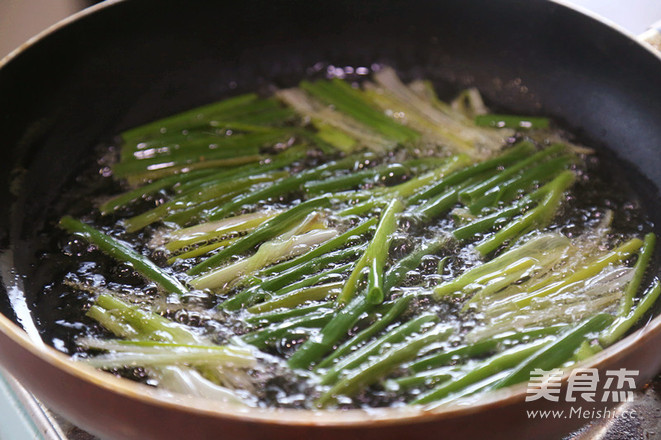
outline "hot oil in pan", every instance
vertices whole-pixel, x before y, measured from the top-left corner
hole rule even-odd
[[[95,289],[101,287],[117,292],[129,301],[148,301],[167,318],[196,328],[200,333],[211,335],[215,342],[223,343],[232,336],[246,331],[241,321],[234,316],[217,311],[215,307],[226,297],[195,291],[181,298],[160,296],[155,285],[146,281],[128,265],[118,263],[79,238],[54,228],[40,234],[44,250],[37,258],[34,286],[44,286],[30,295],[34,299],[34,312],[43,340],[59,350],[79,358],[91,355],[77,346],[75,340],[83,336],[110,337],[110,333],[84,315],[96,296]],[[587,158],[585,169],[578,171],[578,181],[569,194],[569,200],[575,209],[562,211],[550,227],[570,237],[577,237],[589,226],[599,222],[610,209],[615,213],[612,225],[616,235],[640,234],[654,228],[644,208],[650,200],[640,200],[637,177],[607,153],[601,152]],[[158,206],[166,200],[168,194],[160,193],[145,198],[136,205],[109,216],[101,216],[94,208],[105,195],[118,193],[122,189],[107,173],[108,160],[117,154],[110,142],[98,147],[75,179],[52,213],[52,225],[64,214],[70,214],[94,225],[108,234],[121,238],[162,266],[167,268],[164,251],[151,249],[146,245],[159,226],[149,226],[136,234],[126,234],[116,222],[148,207]],[[260,404],[286,407],[307,408],[309,403],[304,396],[317,396],[321,392],[304,380],[282,369],[273,368],[256,374],[255,381],[261,385]],[[430,258],[404,281],[403,286],[421,286],[428,289],[476,264],[470,255],[460,252],[446,263],[444,274],[437,274],[441,258]],[[418,392],[415,388],[401,395],[378,385],[369,388],[351,402],[340,402],[341,407],[369,406],[374,407],[403,404],[406,399]],[[409,312],[400,318],[402,323],[418,311],[431,311],[451,321],[458,320],[459,307],[451,304],[434,304],[427,300],[415,300]],[[156,385],[141,368],[114,369],[115,374]],[[411,243],[403,236],[394,238],[392,249],[394,260],[410,252]],[[295,344],[276,345],[270,349],[271,354],[287,357],[294,350]],[[451,222],[440,222],[430,228],[436,232],[451,230]],[[424,240],[429,231],[417,230],[414,223],[409,227]],[[473,325],[470,319],[462,324],[464,332],[470,331]]]

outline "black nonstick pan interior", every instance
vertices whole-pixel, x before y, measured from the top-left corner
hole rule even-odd
[[[35,266],[44,243],[43,231],[58,209],[58,198],[99,142],[109,140],[122,129],[199,104],[271,85],[288,86],[328,65],[358,67],[381,63],[395,67],[405,79],[430,78],[448,94],[466,86],[477,86],[495,109],[550,116],[578,136],[578,140],[605,150],[622,168],[617,175],[626,176],[655,224],[661,224],[661,206],[658,202],[661,183],[661,66],[659,58],[628,37],[561,5],[540,0],[361,1],[301,1],[191,2],[135,0],[115,3],[96,14],[88,15],[26,49],[0,70],[0,92],[3,159],[0,163],[0,249],[12,248],[14,272],[24,277],[28,306],[34,306],[43,282]],[[9,295],[0,294],[0,312],[17,321]],[[33,307],[37,322],[48,322],[47,310]]]

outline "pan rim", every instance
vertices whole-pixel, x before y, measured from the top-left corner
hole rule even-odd
[[[117,4],[125,2],[125,0],[106,0],[95,5],[85,8],[53,24],[31,37],[0,59],[0,70],[21,54],[47,37],[72,23],[77,21],[100,10],[108,8]]]
[[[360,427],[374,423],[394,425],[398,424],[421,423],[443,419],[451,419],[489,410],[491,408],[522,403],[526,395],[527,384],[523,383],[487,394],[476,402],[469,397],[457,400],[453,405],[429,409],[424,406],[336,410],[314,410],[244,407],[210,399],[191,396],[154,388],[114,376],[73,360],[68,356],[45,344],[37,345],[21,328],[0,313],[0,332],[27,352],[66,374],[82,380],[91,385],[147,405],[175,409],[181,412],[227,418],[242,422],[266,422],[279,425],[298,426]],[[582,363],[573,365],[572,368],[602,368],[626,357],[644,339],[653,339],[661,334],[661,314],[631,334]],[[562,379],[565,383],[571,372],[566,368]],[[11,372],[11,366],[4,366]]]
[[[87,16],[114,6],[121,3],[125,3],[128,0],[107,0],[79,11],[55,23],[31,37],[27,40],[0,59],[0,69],[4,68],[6,65],[25,51],[36,44],[43,39],[65,27]],[[634,34],[623,27],[612,21],[582,6],[570,2],[570,0],[545,0],[560,6],[572,10],[581,14],[608,27],[633,41],[660,60],[661,60],[661,52],[655,49],[641,40],[639,35]]]

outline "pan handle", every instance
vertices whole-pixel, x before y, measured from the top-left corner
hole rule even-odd
[[[643,42],[649,45],[657,50],[661,52],[661,20],[651,26],[648,30],[643,33],[639,35],[638,39]]]

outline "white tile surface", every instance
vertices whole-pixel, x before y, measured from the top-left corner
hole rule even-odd
[[[81,8],[81,2],[77,0],[0,0],[0,58],[30,38],[51,25],[75,12]]]
[[[661,0],[568,0],[567,3],[573,3],[592,11],[602,16],[624,28],[634,34],[640,34],[655,22],[661,20]]]

